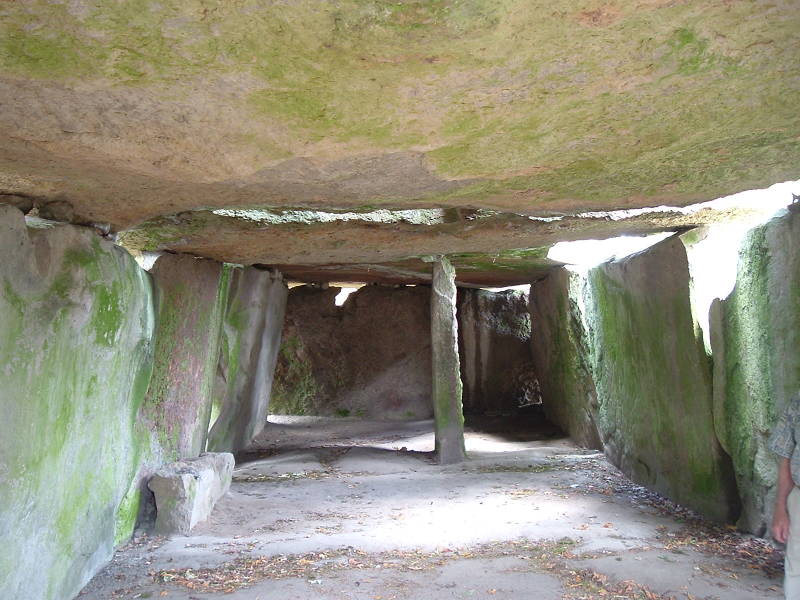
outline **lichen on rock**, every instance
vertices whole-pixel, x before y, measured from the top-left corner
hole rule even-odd
[[[743,504],[743,511],[739,524],[743,529],[763,535],[770,518],[776,474],[776,460],[767,447],[767,441],[777,417],[792,397],[800,391],[800,359],[796,350],[800,345],[800,215],[794,206],[789,210],[751,231],[742,244],[735,288],[729,297],[715,303],[712,312],[712,348],[714,355],[715,407],[716,426],[721,443],[732,456]]]
[[[280,274],[248,267],[234,269],[222,330],[222,338],[217,376],[222,378],[220,388],[216,390],[214,401],[219,405],[211,418],[207,449],[216,452],[237,452],[243,450],[261,430],[266,423],[275,367],[278,357],[287,296],[287,287]]]
[[[725,521],[738,516],[739,500],[730,457],[717,441],[713,419],[712,368],[693,318],[689,295],[689,271],[685,247],[679,237],[673,236],[632,257],[607,262],[588,271],[552,274],[544,286],[535,284],[532,291],[534,355],[542,369],[543,393],[546,410],[571,433],[590,444],[600,442],[607,456],[629,477],[716,520]]]
[[[74,596],[102,564],[110,558],[115,543],[130,535],[136,517],[135,500],[126,493],[139,465],[136,415],[142,404],[152,358],[155,329],[152,283],[126,252],[99,238],[91,230],[65,225],[43,230],[27,230],[21,211],[0,205],[0,245],[4,259],[0,268],[0,380],[0,403],[5,418],[0,443],[0,479],[0,530],[4,541],[0,556],[0,597],[56,599]]]

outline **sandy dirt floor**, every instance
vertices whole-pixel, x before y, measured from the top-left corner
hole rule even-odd
[[[444,467],[434,464],[432,422],[369,422],[341,419],[273,416],[251,452],[239,457],[230,493],[218,503],[210,519],[196,527],[190,536],[165,539],[140,532],[78,596],[83,600],[131,598],[287,600],[328,599],[390,600],[489,599],[616,599],[757,600],[781,597],[781,554],[766,542],[705,521],[626,480],[596,452],[578,448],[556,431],[526,419],[486,419],[467,428],[468,462]]]

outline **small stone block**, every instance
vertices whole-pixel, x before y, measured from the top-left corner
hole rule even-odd
[[[205,453],[196,458],[181,460],[163,467],[157,471],[147,484],[155,496],[157,514],[155,528],[157,533],[164,535],[177,534],[187,535],[196,524],[207,519],[217,501],[229,490],[234,466],[234,456],[229,453]]]

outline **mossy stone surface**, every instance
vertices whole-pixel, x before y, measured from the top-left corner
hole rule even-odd
[[[540,383],[544,409],[548,419],[559,426],[578,443],[584,446],[598,449],[602,448],[597,423],[597,394],[589,360],[589,343],[582,303],[586,278],[579,273],[570,271],[563,267],[553,271],[545,277],[532,284],[529,305],[531,317],[531,345],[534,368]]]
[[[294,287],[289,292],[281,346],[270,404],[270,413],[296,415],[351,416],[359,418],[401,420],[430,418],[433,412],[431,401],[430,321],[430,289],[426,286],[406,286],[396,287],[368,285],[350,294],[342,306],[334,304],[341,288],[333,287],[326,289],[309,286]]]
[[[266,424],[274,374],[280,346],[288,290],[280,274],[251,268],[233,270],[230,292],[223,321],[218,372],[223,380],[215,402],[219,403],[218,415],[212,417],[207,447],[210,452],[237,452],[245,448]]]
[[[522,407],[536,400],[535,377],[532,363],[530,338],[531,328],[527,292],[522,290],[507,290],[496,292],[487,290],[460,288],[457,294],[457,316],[461,375],[463,386],[463,405],[465,414],[517,414]]]
[[[0,579],[0,597],[58,600],[72,597],[110,557],[115,543],[128,537],[136,517],[135,498],[126,494],[139,466],[138,439],[135,423],[151,365],[154,340],[153,290],[149,279],[129,255],[87,229],[65,226],[42,230],[26,230],[22,213],[10,207],[0,207],[0,280],[0,407],[4,416],[0,436]]]
[[[715,417],[720,440],[732,457],[743,502],[743,511],[739,524],[744,529],[763,535],[771,518],[774,488],[777,476],[776,457],[767,449],[767,441],[777,418],[788,402],[800,389],[800,356],[797,351],[800,346],[800,214],[794,206],[788,211],[751,231],[741,245],[736,285],[729,297],[715,305],[712,315],[712,348],[715,359]]]
[[[185,255],[167,255],[158,258],[151,273],[157,293],[156,302],[157,343],[155,348],[153,373],[142,410],[143,418],[151,430],[157,432],[159,445],[165,462],[198,455],[205,449],[211,414],[215,372],[217,368],[222,323],[230,282],[230,268],[214,261],[199,259]]]
[[[534,352],[543,382],[542,389],[546,412],[578,440],[587,445],[601,444],[608,458],[632,479],[716,520],[725,521],[737,518],[740,504],[731,458],[717,440],[712,399],[712,369],[690,306],[688,258],[680,237],[674,236],[642,252],[620,260],[608,262],[587,271],[560,270],[532,286],[532,320]]]
[[[598,398],[598,424],[606,454],[633,480],[649,486],[678,502],[720,521],[728,521],[738,516],[739,502],[731,459],[717,441],[713,419],[712,388],[712,366],[696,329],[690,306],[688,261],[685,248],[679,237],[673,236],[641,253],[621,260],[607,263],[590,271],[586,321],[590,322],[591,357]]]
[[[542,214],[691,203],[795,178],[800,160],[799,113],[793,100],[800,91],[797,36],[800,19],[795,2],[598,2],[499,0],[314,1],[243,0],[234,2],[155,0],[56,3],[45,0],[22,0],[4,4],[0,24],[0,127],[9,139],[1,160],[2,191],[48,197],[64,191],[79,217],[125,228],[150,218],[210,207],[235,209],[261,205],[348,208],[363,206],[398,208],[465,207]],[[46,139],[47,151],[31,145]],[[65,189],[53,190],[54,176]]]

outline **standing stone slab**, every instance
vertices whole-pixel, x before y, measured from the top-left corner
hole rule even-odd
[[[152,366],[154,319],[151,282],[129,254],[88,229],[63,224],[46,229],[28,229],[21,211],[0,204],[0,415],[0,599],[59,600],[73,598],[91,577],[111,558],[115,542],[123,540],[131,533],[136,512],[126,511],[124,497],[139,464],[142,439],[136,414],[143,401]]]
[[[440,464],[449,464],[462,461],[465,455],[462,402],[462,387],[458,349],[458,337],[456,313],[456,299],[455,270],[447,258],[443,257],[433,262],[433,275],[431,296],[432,376],[433,374],[432,397],[435,419],[435,447]]]
[[[164,535],[180,534],[187,535],[196,524],[207,519],[217,501],[226,494],[230,487],[234,462],[233,454],[228,453],[205,453],[196,458],[177,461],[159,469],[148,483],[149,489],[154,493],[157,510],[155,528],[157,533]]]
[[[714,402],[717,433],[724,447],[732,456],[743,505],[739,527],[762,536],[771,518],[776,471],[776,458],[767,448],[768,439],[776,420],[789,400],[800,391],[800,233],[800,210],[794,206],[767,223],[752,230],[741,244],[736,284],[733,292],[723,301],[715,301],[711,314],[711,338],[714,357]]]
[[[538,399],[531,356],[530,335],[531,331],[530,316],[528,312],[528,294],[521,290],[509,290],[498,292],[476,289],[460,288],[458,292],[458,329],[462,361],[463,401],[465,414],[514,414],[521,407]]]
[[[236,452],[244,449],[263,428],[266,422],[275,368],[281,339],[288,289],[280,274],[248,267],[234,270],[228,304],[224,321],[219,366],[220,388],[215,395],[216,418],[212,415],[212,427],[209,434],[208,449],[217,452]]]
[[[605,451],[610,460],[632,479],[716,520],[726,521],[737,516],[739,503],[731,461],[716,439],[712,410],[711,363],[705,351],[690,305],[688,260],[684,245],[678,236],[674,236],[640,253],[602,265],[589,272],[586,320],[590,334],[592,367],[598,398],[597,420]]]
[[[579,273],[570,271],[563,267],[553,271],[544,278],[532,284],[529,307],[531,318],[531,340],[534,368],[539,378],[544,409],[548,419],[559,426],[578,443],[587,447],[601,449],[602,445],[597,426],[597,393],[591,371],[588,334],[578,300],[583,296],[586,278]]]
[[[731,460],[717,440],[712,406],[712,368],[691,309],[688,260],[682,240],[676,235],[638,254],[604,264],[588,271],[559,270],[532,286],[532,335],[546,411],[572,434],[592,446],[596,434],[608,458],[630,478],[715,520],[726,521],[736,517],[740,506]]]
[[[205,449],[211,409],[214,378],[217,366],[222,316],[227,300],[230,269],[217,262],[183,255],[166,254],[158,258],[151,272],[157,294],[157,341],[153,373],[142,414],[153,430],[158,432],[165,461],[196,456]]]

